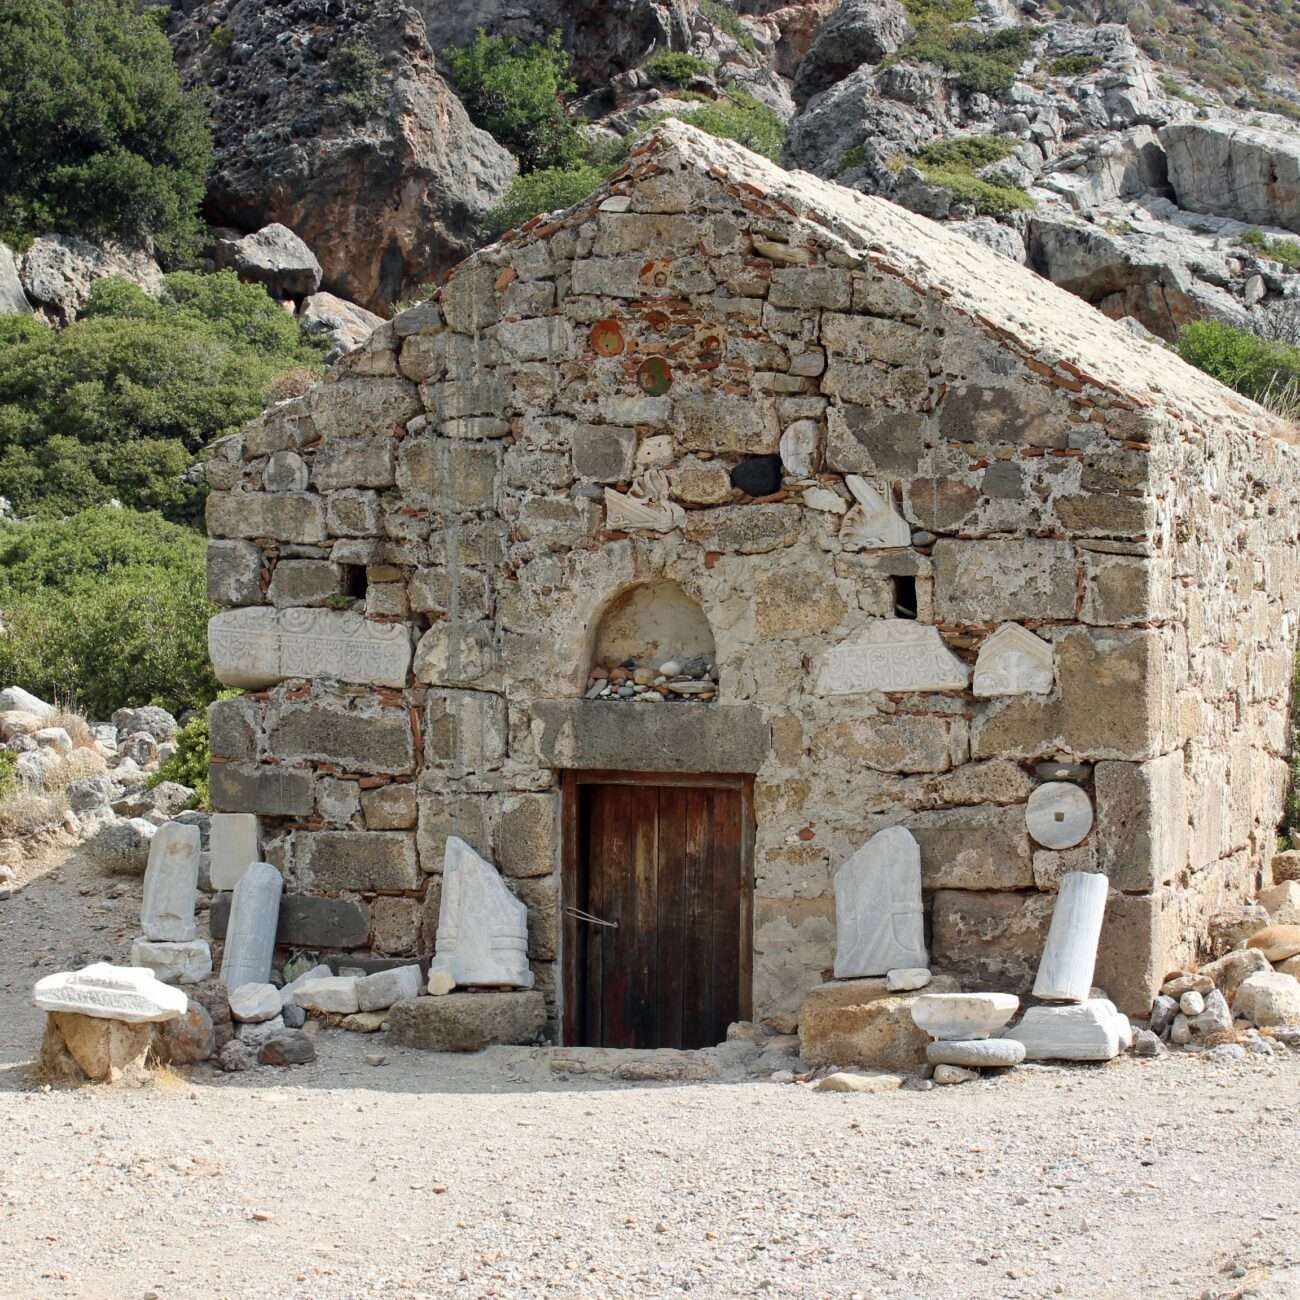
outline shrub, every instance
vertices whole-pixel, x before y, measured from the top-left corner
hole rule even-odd
[[[1247,230],[1240,238],[1239,242],[1257,252],[1262,256],[1279,262],[1293,270],[1300,270],[1300,241],[1285,239],[1271,239],[1258,229]]]
[[[675,87],[684,87],[692,80],[709,74],[713,66],[705,60],[686,52],[659,51],[642,65],[642,71],[655,80]]]
[[[605,169],[580,161],[572,166],[548,168],[515,177],[502,201],[485,215],[485,225],[489,233],[494,237],[540,213],[566,208],[581,200],[598,188],[607,174]]]
[[[80,710],[101,719],[120,706],[156,703],[174,712],[205,706],[217,692],[206,650],[206,622],[213,610],[206,597],[205,542],[200,533],[168,523],[158,516],[104,506],[66,518],[0,526],[0,616],[7,631],[0,638],[0,679],[21,684],[41,697],[75,701]]]
[[[182,90],[169,45],[156,20],[129,0],[8,0],[0,9],[0,235],[17,243],[52,228],[94,239],[116,237],[136,244],[152,239],[165,255],[179,258],[193,247],[198,230],[197,213],[211,159],[211,141],[201,98]]]
[[[995,97],[1007,93],[1014,84],[1017,70],[1032,48],[1037,29],[1030,27],[1013,27],[982,33],[954,26],[950,13],[958,10],[958,5],[942,8],[926,6],[915,24],[916,34],[895,58],[932,63],[955,75],[958,88],[967,93],[983,93]]]
[[[149,778],[148,787],[152,788],[165,781],[171,781],[195,789],[197,806],[206,807],[209,802],[209,765],[210,759],[208,717],[206,707],[197,711],[191,719],[179,728],[175,736],[176,751],[160,764],[157,772]]]
[[[936,141],[924,146],[917,152],[916,159],[919,164],[936,167],[970,170],[983,167],[1003,160],[1011,154],[1013,147],[1009,141],[990,135],[962,135]]]
[[[341,89],[334,101],[356,120],[363,120],[378,110],[383,104],[382,76],[383,72],[382,63],[376,51],[365,40],[355,39],[336,47],[329,57],[329,71]]]
[[[966,135],[933,142],[919,150],[913,161],[929,183],[946,189],[961,201],[973,205],[978,213],[985,215],[1004,215],[1012,211],[1032,209],[1035,202],[1018,186],[1002,181],[980,179],[974,175],[975,169],[988,166],[1009,157],[1013,147],[1009,141],[989,135]]]
[[[1096,55],[1076,54],[1063,56],[1054,59],[1049,66],[1049,71],[1053,77],[1083,77],[1100,70],[1104,61]]]
[[[1178,352],[1183,358],[1228,386],[1289,418],[1296,418],[1300,404],[1300,349],[1281,342],[1266,339],[1218,321],[1197,321],[1186,326],[1179,337]]]
[[[114,499],[135,508],[160,510],[171,519],[196,520],[201,506],[202,487],[182,477],[206,442],[237,428],[260,411],[276,376],[292,366],[315,363],[319,346],[303,340],[298,325],[258,286],[241,284],[232,272],[207,276],[179,272],[165,277],[162,298],[155,302],[135,286],[119,280],[101,280],[94,287],[82,319],[62,331],[0,317],[0,489],[21,513],[63,513]]]
[[[7,799],[15,792],[17,785],[17,773],[16,769],[17,755],[14,751],[0,750],[0,801]]]
[[[521,46],[511,38],[489,36],[481,28],[468,46],[442,51],[458,94],[475,124],[487,131],[518,158],[522,172],[572,166],[582,154],[583,138],[567,117],[563,98],[576,90],[567,53],[563,50],[558,30],[545,41]]]
[[[735,13],[721,0],[700,0],[699,9],[712,25],[735,40],[742,49],[751,53],[756,50],[756,43],[751,32]]]
[[[746,92],[731,91],[715,103],[694,110],[669,115],[690,124],[710,135],[734,141],[773,160],[779,160],[785,143],[787,127],[775,112]]]
[[[840,173],[865,165],[865,147],[862,143],[848,148],[841,157],[839,168]]]

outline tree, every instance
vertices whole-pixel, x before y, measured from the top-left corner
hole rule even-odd
[[[197,214],[211,160],[211,140],[201,99],[181,89],[171,50],[152,11],[138,12],[132,0],[6,0],[0,7],[0,236],[19,244],[51,228],[96,239],[112,237],[136,244],[151,240],[164,255],[176,257],[190,250],[198,229]]]

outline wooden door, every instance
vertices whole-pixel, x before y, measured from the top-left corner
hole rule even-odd
[[[566,909],[566,989],[573,1003],[565,1008],[567,1042],[626,1048],[703,1047],[723,1041],[728,1023],[750,1015],[750,803],[744,778],[699,778],[688,784],[658,784],[664,777],[635,775],[612,781],[574,780],[568,796],[576,801],[575,856],[566,903],[596,919],[579,919]]]

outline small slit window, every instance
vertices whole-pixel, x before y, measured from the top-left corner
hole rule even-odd
[[[917,602],[916,579],[912,576],[896,576],[892,578],[894,613],[896,618],[915,620],[917,616]]]
[[[350,598],[355,599],[364,598],[367,593],[367,583],[366,566],[357,564],[344,564],[343,569],[343,593]]]

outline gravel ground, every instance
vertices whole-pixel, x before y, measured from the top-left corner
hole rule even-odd
[[[937,1300],[1007,1297],[1300,1300],[1300,1054],[1219,1067],[1186,1057],[1066,1069],[1022,1068],[1000,1079],[921,1093],[827,1094],[764,1082],[633,1085],[552,1075],[544,1052],[500,1048],[468,1059],[406,1051],[375,1037],[323,1031],[315,1065],[226,1076],[202,1066],[144,1091],[41,1088],[29,1071],[42,1028],[29,991],[38,975],[101,957],[125,960],[138,908],[139,882],[107,881],[73,857],[0,904],[0,1295],[7,1300],[404,1300],[428,1297],[814,1297]],[[383,1067],[364,1063],[376,1049],[388,1054]]]

